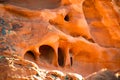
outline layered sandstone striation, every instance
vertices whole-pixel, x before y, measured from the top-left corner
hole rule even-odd
[[[77,73],[83,75],[84,77],[94,72],[101,70],[102,68],[106,68],[112,71],[120,70],[120,15],[119,8],[120,10],[119,0],[19,0],[21,1],[15,0],[0,0],[0,56],[9,56],[11,59],[13,55],[18,56],[24,63],[23,65],[20,60],[20,65],[22,65],[26,68],[22,69],[22,66],[19,72],[15,71],[20,68],[18,65],[14,72],[9,75],[18,74],[23,74],[29,76],[38,74],[37,72],[26,67],[28,64],[24,62],[26,60],[36,65],[42,69],[55,70],[53,69],[60,70],[66,72]],[[11,72],[11,67],[5,73],[1,74],[2,76]],[[3,67],[0,67],[0,71],[3,70],[5,65],[9,63],[3,62],[6,64],[2,64]],[[12,78],[11,76],[11,80],[13,80]]]

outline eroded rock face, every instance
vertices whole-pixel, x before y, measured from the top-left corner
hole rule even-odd
[[[0,80],[26,80],[35,79],[35,76],[36,78],[38,73],[37,70],[39,71],[37,67],[38,66],[33,63],[29,61],[23,60],[19,58],[12,57],[0,56],[0,72],[1,72],[0,76]]]
[[[70,79],[75,80],[83,80],[83,77],[81,75],[74,73],[64,73],[60,71],[56,70],[49,70],[41,69],[33,62],[26,60],[21,59],[21,58],[14,55],[15,56],[0,56],[0,80],[66,80]]]
[[[115,75],[115,73],[111,71],[103,69],[97,72],[92,74],[85,78],[85,80],[119,80]]]
[[[8,0],[5,2],[0,4],[0,55],[14,55],[14,54],[22,58],[36,63],[40,68],[49,69],[54,69],[61,70],[67,72],[75,72],[81,74],[85,76],[91,73],[99,70],[103,68],[107,68],[113,71],[118,70],[120,69],[120,33],[119,16],[119,5],[113,0],[114,1],[108,0],[60,0],[62,1],[56,0],[36,0],[36,2],[31,0],[31,2],[28,0],[20,0],[22,1],[14,0]]]

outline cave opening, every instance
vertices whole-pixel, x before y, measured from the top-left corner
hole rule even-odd
[[[31,51],[27,51],[24,56],[24,59],[31,61],[35,62],[33,61],[35,61],[35,56],[33,52]]]
[[[64,65],[64,54],[61,48],[58,48],[58,62],[59,66],[63,67]]]
[[[42,45],[42,47],[41,45],[39,49],[40,55],[40,61],[49,63],[50,64],[51,64],[53,59],[54,53],[55,53],[53,48],[50,46],[46,45]]]
[[[68,13],[64,18],[65,21],[69,21],[70,19]]]

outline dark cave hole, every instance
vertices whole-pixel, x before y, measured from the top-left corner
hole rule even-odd
[[[33,61],[35,61],[35,56],[33,52],[31,51],[27,51],[24,56],[24,59],[31,61],[35,62]]]
[[[70,59],[70,66],[74,65],[73,64],[73,59],[72,55],[73,55],[71,48],[69,51]]]
[[[55,53],[53,48],[50,46],[46,45],[42,45],[42,47],[41,45],[39,49],[40,53],[40,61],[45,62],[47,62],[51,64],[53,59],[54,53]]]
[[[69,21],[70,20],[69,15],[66,15],[64,18],[65,21]]]
[[[71,67],[73,64],[73,59],[74,58],[70,57]]]
[[[63,68],[64,64],[64,57],[63,52],[61,48],[58,48],[58,62],[59,66],[62,66]]]

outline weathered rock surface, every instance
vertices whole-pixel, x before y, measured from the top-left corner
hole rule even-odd
[[[83,79],[81,75],[75,73],[62,73],[61,71],[53,70],[49,70],[41,69],[34,63],[30,61],[26,60],[24,60],[16,56],[8,56],[10,57],[4,56],[0,56],[0,80],[69,80],[67,79],[79,80],[77,79],[81,80]],[[67,75],[69,74],[69,76]]]
[[[23,66],[22,61],[27,60],[39,66],[39,68],[45,69],[52,70],[56,69],[65,72],[69,72],[78,73],[84,76],[86,76],[94,72],[101,70],[102,68],[106,68],[112,71],[120,70],[120,14],[119,10],[120,4],[119,6],[120,0],[45,0],[19,0],[21,1],[15,0],[0,0],[0,55],[4,56],[5,55],[11,56],[12,55],[17,55],[23,60],[19,62]],[[22,74],[26,76],[36,75],[38,73],[34,70],[29,70],[29,67],[25,67],[29,64],[23,63],[25,68],[20,70],[18,65],[14,72],[10,67],[3,68],[8,63],[5,59],[5,64],[0,65],[0,71],[7,68],[9,70],[4,72],[6,73],[0,74],[0,76],[3,76],[9,72],[11,72],[10,75],[16,74]],[[2,79],[7,79],[5,75]],[[9,79],[13,80],[12,77]]]
[[[104,69],[98,72],[96,72],[88,76],[87,76],[85,80],[119,80],[118,77],[116,77],[114,72],[107,70]]]

